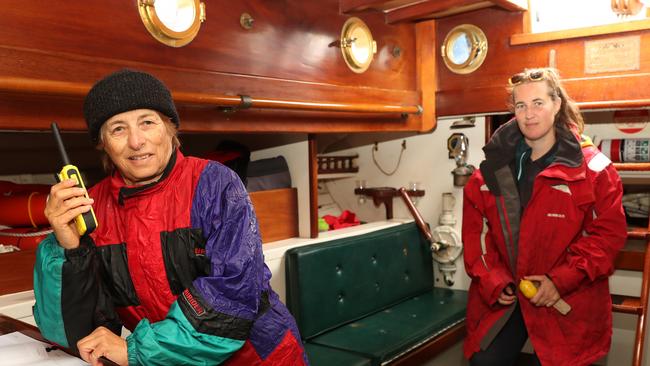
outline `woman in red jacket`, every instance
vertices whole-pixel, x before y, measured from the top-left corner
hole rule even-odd
[[[464,352],[471,365],[513,365],[524,344],[529,337],[535,351],[538,365],[571,366],[587,365],[604,356],[609,351],[612,329],[608,277],[613,271],[614,258],[626,239],[626,223],[621,203],[622,187],[619,176],[609,160],[591,144],[580,140],[583,121],[577,106],[567,95],[554,68],[524,70],[510,78],[510,103],[516,117],[496,131],[484,149],[486,158],[471,178],[464,190],[463,232],[465,268],[471,279],[467,315],[468,334],[464,346]],[[523,278],[532,281],[538,286],[537,294],[529,300],[518,291],[517,285]],[[561,298],[573,309],[564,316],[552,306]]]

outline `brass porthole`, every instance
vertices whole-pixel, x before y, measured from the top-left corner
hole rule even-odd
[[[172,47],[181,47],[192,41],[198,33],[201,24],[205,19],[205,4],[197,0],[138,0],[138,7],[141,18],[146,28],[153,37],[162,43]]]
[[[470,24],[462,24],[452,29],[446,36],[441,49],[442,56],[445,64],[452,72],[459,74],[467,74],[472,72],[479,68],[485,60],[488,50],[488,44],[486,36],[480,28]]]
[[[343,57],[346,63],[351,70],[356,73],[364,73],[369,67],[377,50],[376,42],[373,38],[370,29],[360,18],[352,17],[345,22],[342,28],[340,42],[340,46]]]

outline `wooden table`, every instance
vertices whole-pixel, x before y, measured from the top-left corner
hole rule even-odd
[[[0,315],[0,335],[9,334],[9,333],[18,332],[22,333],[30,337],[43,342],[50,343],[43,338],[38,328],[34,326],[1,314]],[[66,351],[67,353],[74,354]]]

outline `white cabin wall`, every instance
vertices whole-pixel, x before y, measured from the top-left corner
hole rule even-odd
[[[453,130],[449,129],[451,122],[460,118],[445,118],[439,120],[436,130],[431,133],[379,143],[375,156],[382,169],[389,172],[395,169],[401,149],[402,141],[406,139],[406,149],[403,153],[399,167],[393,175],[389,176],[382,173],[373,163],[372,152],[374,145],[367,145],[330,154],[334,155],[359,155],[357,162],[360,171],[353,177],[319,182],[326,185],[331,194],[342,210],[347,209],[357,214],[361,221],[369,222],[385,220],[385,209],[383,205],[376,208],[370,198],[364,204],[359,204],[359,197],[353,193],[357,180],[365,180],[367,187],[406,187],[411,182],[419,182],[426,195],[417,202],[417,207],[425,221],[433,227],[437,226],[441,209],[442,193],[451,192],[456,199],[454,214],[457,221],[455,228],[460,234],[462,211],[462,188],[453,186],[453,177],[451,172],[456,166],[454,161],[448,158],[447,139],[453,132],[465,134],[469,140],[469,163],[477,166],[483,158],[482,146],[485,140],[485,117],[477,117],[475,127]],[[454,277],[455,282],[452,288],[467,289],[470,283],[463,268],[462,256],[456,261],[458,269]],[[393,199],[394,218],[413,218],[399,196]],[[436,286],[446,287],[436,268]]]

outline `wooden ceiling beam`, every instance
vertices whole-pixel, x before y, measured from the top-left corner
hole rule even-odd
[[[473,8],[477,6],[481,7],[493,5],[491,2],[479,0],[428,0],[399,8],[386,13],[386,23],[391,24],[422,19],[428,19],[436,17],[436,14],[443,13],[448,15],[452,13],[454,9],[458,8],[459,9],[469,7]]]
[[[495,5],[507,10],[514,12],[523,11],[528,11],[528,2],[525,0],[491,0]]]
[[[344,14],[357,12],[369,9],[373,9],[380,10],[384,9],[389,1],[383,0],[339,0],[339,9],[340,13]]]

